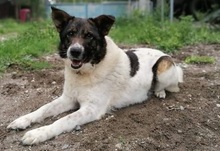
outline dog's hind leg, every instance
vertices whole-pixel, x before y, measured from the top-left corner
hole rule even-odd
[[[170,72],[173,72],[172,77],[170,80],[170,82],[171,84],[164,89],[170,92],[179,92],[180,90],[178,84],[179,83],[183,82],[183,73],[182,69],[178,66],[175,65],[173,71]]]
[[[41,121],[48,117],[53,116],[55,116],[66,111],[71,110],[69,109],[74,109],[77,105],[78,104],[74,103],[72,99],[67,97],[63,95],[62,96],[47,104],[41,107],[35,111],[26,115],[22,116],[19,118],[15,120],[11,123],[9,124],[7,128],[10,129],[24,129],[28,127],[32,123],[40,122]]]
[[[184,81],[182,80],[183,72],[182,74],[182,69],[174,64],[170,56],[163,56],[162,57],[158,59],[158,60],[153,67],[154,79],[154,84],[155,84],[154,88],[154,92],[156,96],[160,98],[164,98],[166,97],[166,93],[165,90],[172,92],[178,92],[179,90],[178,83]]]

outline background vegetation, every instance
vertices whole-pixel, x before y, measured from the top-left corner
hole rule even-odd
[[[173,52],[184,46],[189,45],[200,43],[216,43],[220,42],[220,36],[219,31],[213,30],[207,27],[207,25],[200,25],[199,27],[194,24],[191,17],[185,17],[180,20],[182,21],[176,21],[172,23],[167,19],[163,22],[157,19],[153,16],[146,17],[139,15],[133,15],[133,17],[127,18],[121,18],[117,21],[114,29],[112,30],[111,35],[116,41],[120,43],[131,44],[145,44],[155,46],[159,49],[161,49],[166,52]]]
[[[5,33],[6,40],[2,41],[0,41],[0,71],[4,71],[7,67],[13,65],[17,65],[21,67],[24,67],[24,69],[39,69],[44,68],[49,66],[49,64],[45,62],[39,61],[38,60],[39,57],[45,54],[52,53],[50,52],[55,52],[58,41],[58,36],[53,27],[53,26],[52,22],[45,21],[29,23],[25,24],[16,23],[16,22],[11,20],[7,20],[3,22],[0,26],[4,26],[3,30],[1,31],[2,35],[3,38]],[[9,32],[16,33],[17,33],[17,36],[9,39],[7,39]],[[11,27],[7,30],[7,25]],[[12,25],[15,24],[16,26]]]
[[[152,46],[162,50],[169,53],[173,53],[182,47],[186,45],[190,45],[198,43],[220,43],[220,31],[210,29],[205,26],[196,27],[192,21],[190,17],[184,18],[180,21],[174,21],[172,24],[168,19],[162,22],[157,19],[153,16],[143,16],[138,13],[132,15],[128,18],[118,18],[111,32],[110,31],[110,36],[118,43],[131,45],[136,44],[145,44],[150,47]],[[40,61],[36,59],[43,55],[56,52],[57,48],[58,40],[58,35],[51,21],[41,21],[30,23],[22,24],[12,20],[5,20],[0,22],[0,38],[8,35],[11,33],[17,33],[17,36],[13,38],[9,38],[8,40],[0,41],[0,71],[3,72],[8,67],[14,64],[19,65],[19,67],[23,67],[25,69],[39,69],[44,68],[49,66],[48,63]]]

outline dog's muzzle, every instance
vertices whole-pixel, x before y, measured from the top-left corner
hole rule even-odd
[[[68,50],[67,53],[68,58],[70,59],[72,63],[71,66],[73,69],[80,69],[78,68],[82,67],[83,63],[83,61],[84,47],[83,46],[77,43],[72,45],[71,45]]]

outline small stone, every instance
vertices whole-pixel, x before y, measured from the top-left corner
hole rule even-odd
[[[40,88],[35,89],[39,92],[41,92],[43,90]]]
[[[76,131],[80,131],[81,129],[80,125],[77,125],[75,128]]]
[[[184,107],[182,106],[180,106],[180,110],[184,110]]]
[[[196,137],[196,142],[201,142],[202,138],[200,137]]]
[[[65,144],[62,146],[62,150],[64,150],[68,148],[69,146],[69,144]]]
[[[116,148],[120,150],[122,149],[122,145],[123,144],[119,143],[115,145]]]
[[[177,132],[181,134],[182,132],[182,130],[177,130]]]
[[[12,72],[12,76],[15,76],[17,73],[18,72]]]
[[[55,85],[56,83],[56,81],[53,81],[52,84]]]
[[[169,121],[171,119],[167,118],[164,118],[163,121]]]
[[[32,150],[32,146],[29,146],[28,149],[30,151]]]
[[[181,66],[183,68],[188,68],[188,65],[186,64],[182,64],[178,65]]]
[[[111,118],[114,118],[114,115],[110,115],[112,116],[109,116],[105,119],[108,120]]]
[[[220,107],[220,104],[216,104],[217,107]]]

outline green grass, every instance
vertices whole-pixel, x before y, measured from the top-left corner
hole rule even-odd
[[[211,64],[215,63],[215,61],[214,57],[206,56],[190,56],[185,59],[185,63],[190,64]]]
[[[171,53],[175,52],[180,48],[184,46],[199,43],[220,43],[220,31],[209,30],[208,28],[204,27],[194,27],[191,18],[184,18],[180,21],[174,21],[172,24],[168,19],[163,22],[158,21],[158,17],[152,16],[144,16],[139,14],[135,14],[127,18],[118,18],[110,33],[110,35],[117,43],[133,45],[131,44],[144,44],[156,47],[166,52]],[[15,21],[11,20],[4,20],[0,22],[0,36],[5,35],[9,33],[17,33],[18,36],[15,38],[11,38],[7,40],[0,42],[0,73],[6,70],[10,65],[15,64],[28,70],[33,69],[40,69],[45,68],[50,66],[47,62],[38,61],[40,56],[53,52],[57,49],[58,40],[58,35],[52,21],[43,21],[31,23],[19,23]]]
[[[174,21],[172,24],[168,19],[163,22],[158,21],[152,16],[147,17],[140,17],[122,18],[116,21],[116,24],[110,34],[117,42],[127,44],[145,44],[155,46],[159,49],[161,49],[168,53],[173,52],[184,46],[199,43],[220,43],[220,32],[213,31],[205,27],[194,27],[191,18],[188,17],[184,18],[180,21]]]
[[[30,24],[26,25],[28,26],[26,30],[22,31],[16,38],[12,38],[8,40],[1,42],[0,43],[0,71],[4,71],[11,64],[17,64],[24,68],[29,69],[38,69],[46,67],[49,67],[48,63],[43,62],[39,61],[36,59],[44,54],[48,54],[56,50],[56,48],[58,41],[58,36],[56,31],[52,23],[51,22],[47,22],[43,21],[45,22],[37,22]],[[16,29],[15,27],[15,31],[17,31]]]
[[[28,29],[31,25],[32,24],[28,22],[24,24],[25,23],[21,23],[16,21],[12,19],[3,19],[2,21],[1,19],[0,26],[0,35],[4,34],[15,33],[21,33]]]

